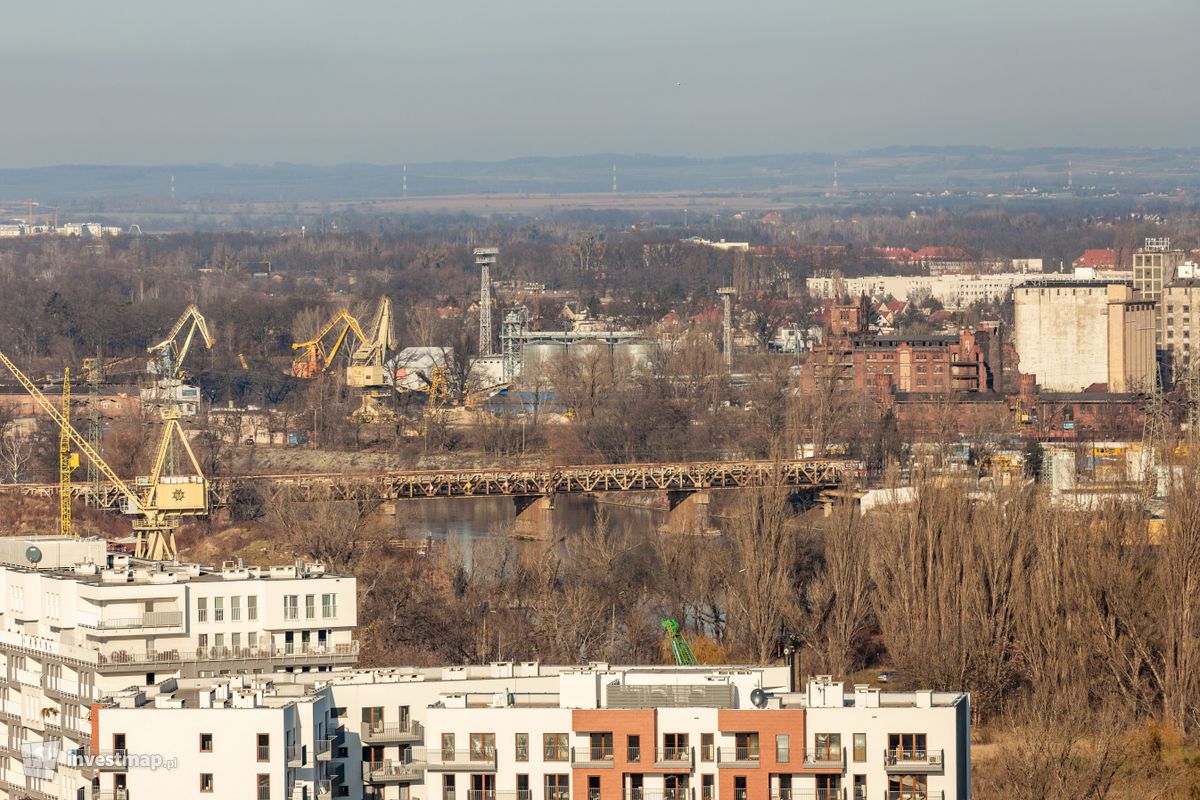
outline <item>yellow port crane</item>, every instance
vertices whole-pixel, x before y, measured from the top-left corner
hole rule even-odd
[[[136,543],[135,556],[155,560],[175,560],[177,556],[174,534],[182,518],[208,515],[209,509],[209,491],[199,463],[180,425],[178,412],[169,408],[164,415],[164,422],[150,476],[138,476],[132,487],[118,476],[86,439],[70,424],[69,419],[52,404],[38,387],[1,351],[0,360],[41,408],[68,436],[70,440],[123,496],[122,511],[132,517]],[[195,473],[187,475],[162,475],[171,445],[174,440],[179,441]]]
[[[295,357],[292,366],[292,375],[301,378],[312,378],[325,372],[335,359],[350,333],[354,333],[359,343],[367,340],[358,321],[343,307],[325,324],[311,341],[293,343],[292,349],[303,351]],[[326,350],[323,341],[340,323],[341,327],[332,347]]]
[[[174,325],[165,339],[146,350],[156,357],[151,363],[151,370],[162,377],[180,379],[184,377],[183,364],[191,348],[195,335],[199,332],[207,348],[211,349],[215,341],[209,333],[206,321],[196,305],[191,303],[184,311]],[[187,333],[181,344],[176,341],[186,325]]]
[[[386,376],[387,369],[385,365],[388,354],[396,348],[391,301],[388,297],[381,297],[369,328],[370,335],[361,339],[352,353],[347,371],[347,385],[362,391],[362,404],[354,415],[369,420],[376,420],[391,413],[386,406],[381,406],[380,401],[386,399],[393,391],[393,381]]]

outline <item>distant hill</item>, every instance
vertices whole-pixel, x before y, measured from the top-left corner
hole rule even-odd
[[[818,153],[695,159],[665,156],[600,154],[559,158],[529,157],[497,162],[460,161],[407,165],[409,197],[493,193],[587,193],[611,191],[614,164],[621,192],[810,192],[832,188],[835,160],[841,191],[976,191],[981,192],[1060,191],[1066,187],[1069,162],[1073,189],[1085,195],[1200,192],[1200,149],[1085,149],[1051,148],[1014,150],[982,147],[896,147],[841,154]],[[406,172],[402,165],[347,164],[328,166],[279,163],[271,165],[188,164],[153,166],[68,165],[25,169],[0,169],[0,202],[10,204],[35,197],[44,205],[85,206],[90,199],[169,199],[172,175],[178,201],[322,201],[400,197]]]

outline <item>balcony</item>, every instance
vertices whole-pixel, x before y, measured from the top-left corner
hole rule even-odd
[[[159,612],[145,612],[139,616],[127,617],[117,617],[79,623],[80,627],[98,630],[112,631],[119,630],[132,630],[148,628],[164,628],[181,627],[183,623],[183,613],[179,611],[161,611]]]
[[[822,770],[843,770],[845,763],[845,757],[844,750],[839,750],[814,751],[806,752],[803,765],[805,769]]]
[[[886,800],[944,800],[944,792],[940,790],[931,791],[914,789],[894,792],[887,792],[885,795]]]
[[[316,780],[315,791],[315,795],[318,800],[330,800],[333,796],[332,782],[326,779]]]
[[[360,732],[361,739],[364,744],[378,744],[411,743],[423,741],[424,735],[423,725],[415,721],[411,721],[406,724],[389,726],[378,723],[363,723]]]
[[[668,747],[655,750],[654,768],[690,768],[693,763],[693,755],[691,747]]]
[[[286,766],[289,768],[297,768],[303,766],[304,762],[304,749],[302,745],[290,745],[286,747]]]
[[[623,800],[693,800],[691,789],[687,788],[631,788],[624,791]]]
[[[376,762],[363,762],[364,781],[371,783],[402,783],[422,780],[427,764],[426,756],[423,750],[418,751],[414,750],[406,754],[400,760],[387,760]]]
[[[318,762],[326,762],[331,760],[333,756],[333,750],[337,743],[337,737],[328,737],[328,738],[316,740],[314,747],[314,751],[315,757]]]
[[[897,749],[885,751],[884,762],[886,773],[919,774],[939,774],[943,772],[944,764],[944,750],[903,750]]]
[[[428,770],[435,771],[496,772],[497,764],[496,751],[460,750],[435,750],[428,753]]]
[[[613,748],[609,746],[593,746],[591,747],[571,748],[571,762],[575,767],[584,768],[613,768],[614,757]]]
[[[352,663],[357,659],[359,645],[356,641],[321,647],[299,648],[239,648],[219,647],[197,648],[193,650],[174,650],[135,652],[117,650],[106,653],[90,651],[94,664],[106,671],[138,671],[148,665],[176,665],[186,662],[274,662],[273,665],[297,664]]]
[[[720,748],[717,752],[718,768],[757,768],[760,763],[760,752],[758,747],[735,747],[733,748]]]
[[[775,789],[770,792],[770,800],[846,800],[846,788],[828,789],[792,789]]]
[[[89,756],[90,765],[100,771],[113,772],[122,772],[127,771],[128,767],[127,759],[128,751],[123,749],[115,750],[99,750]]]

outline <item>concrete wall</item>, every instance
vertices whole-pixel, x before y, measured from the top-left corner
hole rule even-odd
[[[1080,285],[1023,287],[1014,291],[1015,315],[1015,341],[1022,374],[1034,374],[1044,391],[1077,392],[1094,383],[1106,383],[1109,377],[1108,354],[1107,286],[1099,284],[1085,287]]]

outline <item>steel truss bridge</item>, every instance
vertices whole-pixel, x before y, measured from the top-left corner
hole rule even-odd
[[[258,475],[209,479],[211,507],[228,508],[245,503],[336,501],[390,501],[421,498],[540,497],[568,494],[652,491],[687,492],[781,485],[798,491],[826,489],[845,484],[862,471],[861,462],[832,459],[775,460],[753,460],[672,463],[436,471],[399,471],[376,473],[321,473]],[[72,496],[104,509],[120,510],[125,494],[110,483],[72,483]],[[0,495],[53,498],[58,495],[58,484],[0,484]]]

